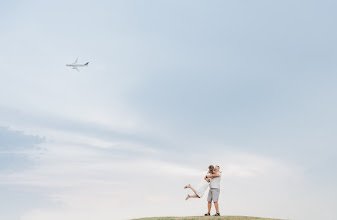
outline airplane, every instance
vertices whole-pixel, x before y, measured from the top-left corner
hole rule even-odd
[[[88,66],[89,62],[88,62],[84,64],[77,64],[78,58],[77,58],[74,63],[70,64],[66,64],[66,66],[72,67],[72,68],[77,70],[78,71],[79,71],[78,67],[83,67]]]

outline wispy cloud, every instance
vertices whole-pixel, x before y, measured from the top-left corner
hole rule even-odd
[[[0,3],[1,48],[0,113],[0,138],[0,188],[5,211],[12,219],[32,220],[47,219],[116,219],[160,215],[199,215],[204,213],[206,198],[184,202],[186,191],[182,187],[188,183],[195,185],[201,180],[209,164],[219,164],[224,172],[220,207],[223,214],[254,215],[302,220],[331,219],[335,218],[337,176],[333,172],[336,165],[336,82],[335,51],[337,47],[334,27],[336,3],[331,1],[318,2],[297,0],[271,1],[220,1],[208,2],[191,0],[181,1],[59,1],[13,1]],[[65,67],[66,62],[71,62],[77,58],[90,62],[90,66],[81,72],[75,72]]]
[[[149,151],[144,155],[138,155],[138,149],[126,148],[127,154],[113,151],[108,147],[99,148],[89,144],[77,143],[65,144],[54,139],[53,143],[47,142],[39,145],[44,150],[35,152],[35,157],[31,157],[37,166],[25,171],[1,175],[1,184],[22,187],[32,187],[40,193],[49,198],[53,202],[63,204],[63,208],[51,209],[38,209],[25,213],[21,219],[32,219],[36,220],[46,218],[54,219],[60,217],[64,219],[83,218],[90,219],[91,213],[102,212],[101,219],[119,219],[156,214],[171,214],[184,212],[194,214],[195,206],[186,206],[183,199],[185,192],[182,187],[188,183],[196,185],[201,181],[207,169],[208,164],[217,161],[222,168],[224,176],[223,189],[228,185],[227,181],[243,184],[248,181],[260,183],[264,181],[280,186],[286,180],[292,179],[294,181],[300,179],[301,168],[291,167],[275,159],[237,152],[217,152],[205,158],[204,155],[191,154],[193,159],[187,162],[184,158],[176,159],[177,154],[155,150],[154,152]],[[158,209],[154,212],[150,207],[159,201],[165,204],[170,204],[170,208]],[[135,203],[130,208],[138,211],[133,213],[127,212],[128,208],[125,204],[131,197]],[[249,190],[250,186],[245,186],[242,190]],[[234,186],[233,190],[238,189]]]

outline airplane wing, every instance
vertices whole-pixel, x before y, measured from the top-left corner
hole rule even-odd
[[[78,72],[80,70],[76,67],[73,67],[74,70],[75,68]]]
[[[78,58],[77,58],[73,64],[76,64],[78,60]]]

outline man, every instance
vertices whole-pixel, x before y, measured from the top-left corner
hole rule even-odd
[[[207,178],[211,178],[210,183],[210,187],[208,197],[207,199],[208,203],[208,213],[205,214],[205,216],[210,216],[211,207],[212,205],[212,200],[213,202],[216,210],[216,214],[212,216],[220,216],[218,202],[220,191],[221,172],[219,172],[220,168],[217,164],[214,169],[214,174],[208,174],[205,178],[206,182],[207,180]]]

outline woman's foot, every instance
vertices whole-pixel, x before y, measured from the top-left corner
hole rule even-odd
[[[206,213],[206,214],[203,215],[205,216],[210,216],[210,213]]]
[[[192,186],[189,184],[185,186],[184,189],[189,188]]]
[[[190,195],[187,195],[186,199],[184,200],[188,200],[190,197]]]

